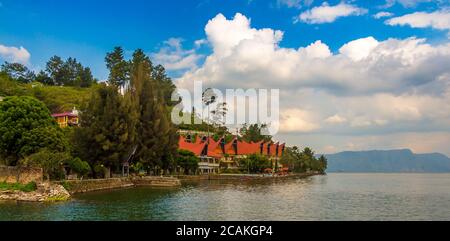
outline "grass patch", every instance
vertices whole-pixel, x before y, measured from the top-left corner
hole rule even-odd
[[[37,186],[35,182],[31,182],[27,184],[13,183],[0,182],[0,190],[16,190],[26,192],[31,192],[36,190],[37,188]]]
[[[60,183],[67,191],[70,191],[72,188],[72,184],[68,182],[64,181]]]
[[[57,196],[49,197],[44,201],[47,202],[59,202],[66,201],[70,199],[71,198],[66,196],[60,195]]]

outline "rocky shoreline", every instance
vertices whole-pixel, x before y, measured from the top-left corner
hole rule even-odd
[[[64,187],[60,185],[48,182],[43,182],[38,184],[37,185],[37,190],[30,192],[26,192],[14,190],[10,190],[0,191],[0,201],[13,201],[34,202],[46,202],[65,201],[70,199],[70,195],[68,191]]]
[[[70,199],[72,194],[112,189],[129,188],[139,186],[164,187],[177,187],[181,186],[181,182],[197,181],[202,180],[228,180],[232,181],[265,180],[276,180],[292,178],[303,178],[316,175],[322,175],[319,173],[303,173],[299,174],[292,174],[280,176],[257,175],[235,174],[206,175],[204,176],[187,176],[165,177],[141,177],[119,178],[102,179],[80,180],[53,182],[42,182],[37,185],[37,190],[31,192],[27,192],[12,190],[0,191],[0,201],[13,201],[36,202],[45,202],[66,201]]]

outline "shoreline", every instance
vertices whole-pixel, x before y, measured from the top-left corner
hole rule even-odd
[[[259,174],[226,174],[204,175],[186,176],[188,175],[164,176],[126,177],[120,178],[98,179],[72,180],[45,182],[38,184],[38,190],[32,192],[10,191],[8,190],[0,192],[0,201],[36,202],[45,202],[68,201],[75,194],[92,192],[132,188],[137,187],[174,188],[180,187],[183,183],[187,183],[195,181],[214,181],[218,180],[235,181],[273,180],[279,180],[299,178],[304,178],[319,175],[327,175],[319,173],[313,172],[311,173],[301,173],[276,176]]]

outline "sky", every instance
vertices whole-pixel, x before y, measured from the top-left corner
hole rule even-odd
[[[253,88],[280,89],[280,132],[274,137],[291,145],[310,146],[320,153],[332,153],[345,150],[390,149],[409,148],[418,153],[441,152],[450,155],[450,0],[335,0],[331,1],[303,0],[243,0],[221,1],[217,0],[177,1],[112,0],[106,1],[62,1],[0,0],[0,61],[19,62],[36,71],[42,69],[50,56],[73,57],[90,68],[98,80],[107,80],[108,72],[104,63],[105,54],[116,46],[122,46],[128,58],[137,47],[143,49],[155,63],[163,64],[179,88],[189,88],[195,80],[203,81],[204,86],[219,88]]]

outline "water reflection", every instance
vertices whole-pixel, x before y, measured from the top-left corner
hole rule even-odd
[[[98,192],[78,195],[70,202],[54,204],[18,203],[0,203],[0,220],[406,220],[450,220],[450,174],[347,174],[339,173],[301,179],[258,181],[211,181],[189,182],[177,189],[134,188],[125,190]]]

